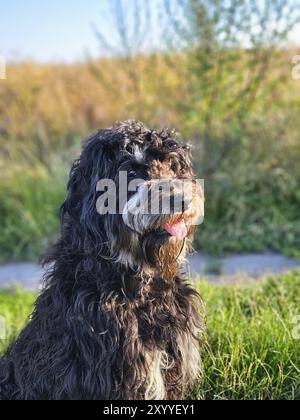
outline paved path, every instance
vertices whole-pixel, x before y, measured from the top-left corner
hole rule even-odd
[[[192,276],[199,275],[206,276],[211,280],[216,282],[225,281],[225,282],[251,278],[252,279],[259,279],[268,275],[278,275],[293,269],[300,269],[300,261],[277,254],[271,253],[266,253],[262,254],[249,254],[235,255],[223,258],[218,258],[200,255],[196,255],[189,258],[190,269]]]
[[[15,284],[21,285],[24,288],[28,290],[34,290],[38,288],[41,279],[43,274],[43,270],[36,264],[32,263],[10,263],[0,267],[0,288],[5,289],[10,287]]]
[[[238,255],[219,259],[203,255],[195,255],[189,258],[191,276],[204,276],[215,282],[231,282],[237,280],[253,278],[258,279],[268,274],[279,274],[292,269],[300,268],[300,260],[295,260],[277,254],[267,253],[265,254],[258,254]],[[0,289],[10,288],[14,284],[19,284],[24,288],[30,290],[38,289],[43,273],[42,269],[38,265],[31,263],[12,263],[0,267]]]

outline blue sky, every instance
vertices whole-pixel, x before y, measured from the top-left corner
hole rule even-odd
[[[0,26],[1,30],[0,47],[0,54],[10,58],[33,58],[42,61],[60,60],[73,61],[84,57],[85,50],[89,50],[93,54],[97,54],[99,48],[91,26],[94,23],[101,27],[105,32],[109,34],[109,27],[104,16],[107,0],[6,0],[1,3],[0,14]]]
[[[30,58],[40,61],[76,61],[84,58],[87,51],[94,56],[102,54],[92,29],[92,24],[96,24],[108,37],[112,34],[111,26],[107,18],[107,6],[110,0],[4,0],[1,5],[0,12],[0,26],[1,30],[0,45],[0,54],[8,59],[17,59]],[[299,43],[300,39],[300,27],[298,27],[291,38]],[[161,0],[151,0],[152,5]]]

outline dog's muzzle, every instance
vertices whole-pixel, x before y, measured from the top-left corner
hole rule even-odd
[[[122,215],[124,223],[132,230],[141,235],[148,234],[158,234],[183,240],[189,235],[189,226],[197,224],[197,219],[203,211],[203,195],[195,182],[176,180],[154,180],[147,181],[138,186],[138,190],[126,204],[123,210]]]

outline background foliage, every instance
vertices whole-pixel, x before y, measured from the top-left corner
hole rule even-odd
[[[114,121],[130,118],[142,119],[152,127],[175,126],[194,147],[194,160],[198,176],[206,180],[206,220],[199,230],[196,243],[198,249],[216,253],[265,250],[270,249],[292,255],[300,255],[300,181],[300,122],[299,118],[300,82],[292,79],[292,58],[298,51],[286,43],[288,34],[299,20],[300,1],[280,0],[271,1],[241,0],[178,0],[157,2],[159,23],[154,26],[151,3],[139,0],[128,3],[123,0],[112,0],[110,14],[111,30],[109,34],[94,30],[99,43],[107,52],[106,58],[69,65],[43,65],[31,62],[11,63],[7,69],[8,79],[0,82],[0,255],[2,260],[32,259],[41,253],[58,232],[57,212],[65,194],[65,184],[70,163],[79,153],[81,140],[94,130],[112,125]],[[149,38],[156,36],[160,48],[149,48]]]

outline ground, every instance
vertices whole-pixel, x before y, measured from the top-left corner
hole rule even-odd
[[[235,400],[264,399],[281,399],[300,400],[300,329],[299,325],[300,321],[300,271],[295,271],[283,275],[242,285],[222,285],[200,280],[195,282],[205,302],[209,334],[207,339],[202,338],[203,370],[203,377],[198,383],[190,396],[193,399]],[[0,307],[2,335],[0,342],[0,352],[4,351],[10,341],[27,321],[37,293],[16,289],[13,291],[0,293]]]

